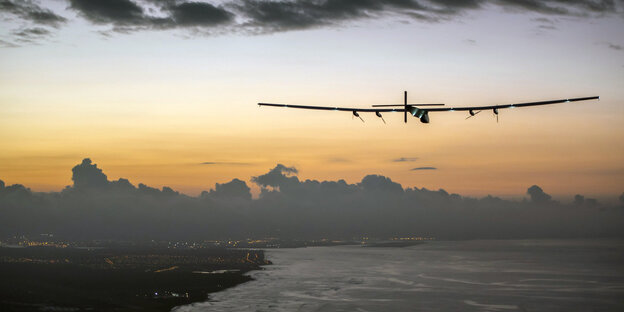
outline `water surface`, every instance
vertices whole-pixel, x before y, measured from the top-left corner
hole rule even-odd
[[[363,248],[359,246],[346,246],[267,250],[266,255],[274,264],[261,271],[252,272],[251,276],[257,280],[211,295],[210,301],[177,308],[177,311],[572,311],[624,311],[624,241],[614,240],[530,240],[496,241],[483,241],[435,242],[403,248]]]

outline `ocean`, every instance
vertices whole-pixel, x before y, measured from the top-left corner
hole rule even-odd
[[[345,246],[266,250],[266,255],[274,264],[250,273],[255,280],[210,296],[208,301],[175,308],[176,312],[197,311],[624,311],[624,240],[476,240],[472,241],[432,241],[422,245],[400,248]]]

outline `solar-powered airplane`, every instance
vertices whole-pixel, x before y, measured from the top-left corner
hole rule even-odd
[[[404,91],[404,104],[371,105],[374,108],[354,108],[340,107],[318,106],[265,103],[258,103],[259,106],[268,106],[292,108],[318,110],[345,111],[352,112],[352,115],[359,118],[364,121],[359,114],[361,112],[373,112],[378,117],[385,121],[382,116],[382,112],[404,112],[404,122],[407,123],[407,115],[408,113],[417,118],[423,123],[429,123],[429,112],[468,111],[469,115],[467,119],[485,110],[491,110],[498,120],[499,109],[555,104],[599,99],[599,96],[563,99],[521,103],[483,106],[461,107],[440,107],[446,104],[432,104],[428,103],[420,104],[407,104],[407,91]],[[399,108],[381,108],[383,107],[401,107]]]

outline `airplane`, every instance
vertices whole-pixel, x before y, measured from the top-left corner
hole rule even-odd
[[[404,122],[407,123],[407,115],[408,113],[417,118],[423,123],[430,123],[429,112],[467,111],[469,115],[466,119],[474,116],[484,110],[491,110],[498,120],[499,109],[556,104],[599,99],[599,96],[540,101],[536,102],[531,102],[510,104],[479,106],[463,107],[434,107],[437,106],[443,106],[446,104],[432,104],[428,103],[420,104],[407,104],[407,91],[404,91],[404,104],[371,105],[375,108],[353,108],[341,107],[319,106],[296,105],[288,104],[262,103],[258,103],[259,106],[267,106],[291,108],[318,110],[347,111],[352,112],[353,117],[357,117],[364,122],[359,113],[360,112],[372,112],[385,123],[381,112],[404,112]],[[400,108],[379,108],[381,107],[402,107]]]

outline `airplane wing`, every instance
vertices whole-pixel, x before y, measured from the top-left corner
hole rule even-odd
[[[436,105],[444,105],[442,104],[406,104],[375,105],[379,107],[386,106],[396,106],[402,108],[385,108],[381,109],[375,108],[354,108],[325,106],[312,106],[287,104],[265,103],[258,103],[259,106],[267,106],[304,109],[319,110],[347,111],[368,112],[402,112],[406,110],[403,106],[408,106],[408,112],[410,107],[416,107]],[[431,112],[446,111],[463,111],[476,110],[499,109],[519,107],[534,106],[554,104],[590,100],[599,99],[598,95],[592,97],[588,97],[564,99],[522,103],[482,106],[460,107],[424,108],[424,110]]]
[[[264,103],[258,103],[259,106],[271,106],[275,107],[296,108],[302,109],[323,110],[341,111],[360,112],[402,112],[406,109],[402,108],[395,108],[389,109],[391,108],[382,109],[360,108],[333,107],[327,106],[316,106],[296,105],[286,104]]]
[[[430,107],[433,106],[442,106],[445,104],[407,104],[407,94],[405,91],[405,104],[373,105],[373,108],[356,108],[344,107],[322,106],[294,105],[290,104],[262,103],[258,103],[259,106],[267,106],[304,109],[317,110],[344,111],[352,112],[353,116],[360,117],[358,112],[374,112],[378,117],[382,118],[380,113],[385,112],[404,112],[404,121],[407,122],[407,113],[419,118],[422,123],[429,123],[428,112],[435,112],[462,111],[468,111],[471,117],[483,110],[493,110],[494,114],[498,115],[498,110],[502,109],[520,107],[537,106],[599,99],[599,96],[584,97],[552,100],[533,102],[529,102],[509,104],[478,106],[458,107]],[[377,108],[379,107],[396,107],[394,108]]]
[[[586,97],[565,99],[553,100],[534,102],[530,102],[511,104],[494,105],[484,106],[460,107],[454,107],[432,108],[425,109],[430,112],[447,111],[474,111],[494,109],[499,109],[519,107],[535,106],[546,105],[571,102],[591,100],[599,99],[599,96],[594,96],[590,97]]]

